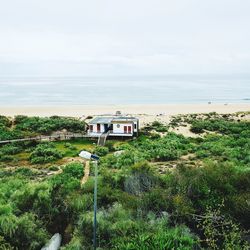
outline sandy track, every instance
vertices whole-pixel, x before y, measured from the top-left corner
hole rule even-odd
[[[90,169],[90,162],[89,161],[85,161],[84,174],[84,175],[81,181],[81,185],[84,185],[87,181],[89,177]]]

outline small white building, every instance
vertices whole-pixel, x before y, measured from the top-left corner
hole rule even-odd
[[[108,133],[108,136],[113,136],[130,137],[137,136],[139,131],[139,119],[134,117],[124,116],[98,116],[94,118],[89,122],[88,123],[88,130],[87,132],[89,136],[94,137],[98,137],[103,133]]]

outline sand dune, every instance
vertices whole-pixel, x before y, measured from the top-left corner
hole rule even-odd
[[[231,113],[241,111],[250,111],[250,103],[240,104],[176,104],[159,104],[155,105],[153,104],[141,105],[137,104],[133,105],[93,105],[71,106],[8,106],[0,106],[0,115],[13,116],[23,114],[21,115],[35,116],[49,116],[56,115],[65,116],[82,117],[90,115],[110,114],[114,114],[118,110],[125,114],[132,114],[136,115],[140,114],[155,115],[163,114],[165,116],[180,114],[201,113],[215,112],[220,113]]]

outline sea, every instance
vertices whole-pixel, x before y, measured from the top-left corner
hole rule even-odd
[[[173,75],[169,76],[135,76],[73,77],[0,77],[0,106],[37,106],[82,105],[143,104],[170,104],[215,103],[250,103],[250,75],[242,75],[218,76],[210,75],[206,76],[196,75]]]

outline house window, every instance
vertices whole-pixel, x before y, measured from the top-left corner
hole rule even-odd
[[[138,128],[137,127],[137,124],[134,124],[134,129]]]
[[[117,128],[120,128],[120,124],[117,124]]]
[[[89,125],[89,131],[92,132],[93,132],[93,125]]]

